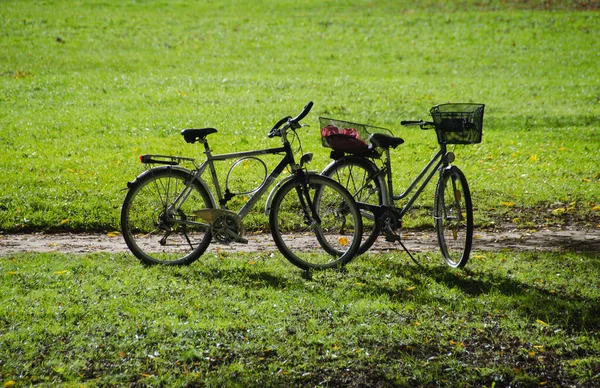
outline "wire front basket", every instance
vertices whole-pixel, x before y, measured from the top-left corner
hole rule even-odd
[[[319,117],[322,145],[335,151],[354,154],[378,156],[381,154],[381,150],[373,147],[369,142],[370,135],[374,133],[385,133],[391,135],[391,131],[387,129],[373,126],[329,118]]]
[[[482,129],[484,110],[485,104],[463,103],[440,104],[431,108],[430,113],[433,119],[439,144],[472,144],[481,143],[482,139]]]

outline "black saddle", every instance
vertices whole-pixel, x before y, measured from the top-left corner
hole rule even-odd
[[[209,134],[216,133],[218,129],[212,128],[203,128],[199,129],[185,129],[180,133],[184,136],[184,140],[188,143],[194,143],[197,141],[201,141],[205,139]]]
[[[369,137],[369,141],[374,145],[372,146],[386,149],[391,148],[395,148],[399,145],[403,144],[404,142],[403,138],[395,137],[381,133],[374,133]]]

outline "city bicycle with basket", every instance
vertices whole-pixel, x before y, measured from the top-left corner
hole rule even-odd
[[[199,258],[213,240],[220,243],[248,243],[243,236],[243,219],[283,172],[288,168],[290,175],[279,181],[270,192],[265,208],[274,242],[283,255],[293,264],[305,270],[327,268],[343,265],[353,257],[359,248],[362,230],[362,217],[350,193],[337,182],[316,173],[307,172],[305,165],[313,158],[311,153],[304,154],[297,164],[294,153],[302,148],[297,130],[303,127],[300,122],[309,112],[313,105],[310,101],[296,118],[284,117],[269,131],[268,138],[281,137],[281,147],[214,155],[206,137],[217,132],[215,128],[185,129],[182,134],[186,143],[201,143],[204,147],[205,160],[200,164],[193,158],[159,155],[141,155],[141,162],[149,168],[128,185],[128,191],[121,210],[121,230],[127,245],[133,254],[144,263],[177,265],[190,264]],[[256,189],[249,193],[233,193],[226,181],[224,192],[218,178],[215,162],[236,160],[229,171],[244,162],[264,167],[264,179]],[[281,160],[268,175],[265,163],[260,159],[260,155],[282,155]],[[242,194],[249,197],[239,211],[228,210],[226,205],[234,197]],[[207,171],[214,193],[202,175]],[[188,164],[194,168],[185,168],[181,164]]]
[[[455,269],[467,265],[472,245],[473,233],[473,215],[471,195],[465,174],[453,164],[456,155],[447,149],[449,145],[481,143],[484,108],[484,104],[457,103],[433,106],[430,111],[433,121],[401,121],[403,126],[418,126],[422,129],[435,129],[440,148],[419,174],[402,193],[394,193],[393,174],[390,158],[390,149],[394,149],[405,142],[402,138],[393,136],[387,129],[322,117],[319,118],[323,145],[332,149],[331,154],[333,160],[321,173],[339,182],[351,192],[358,204],[364,219],[364,232],[358,254],[366,252],[373,244],[380,234],[384,234],[387,241],[399,242],[411,258],[415,260],[403,244],[397,231],[402,226],[402,220],[433,177],[438,174],[433,207],[433,219],[441,252],[447,264]],[[395,207],[395,201],[405,200],[403,207]]]

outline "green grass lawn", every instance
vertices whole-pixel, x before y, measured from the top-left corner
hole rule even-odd
[[[600,170],[595,159],[600,140],[597,124],[600,115],[599,30],[594,2],[542,2],[521,10],[518,2],[423,2],[313,1],[307,4],[267,1],[187,4],[183,2],[50,2],[4,1],[0,13],[0,138],[2,157],[0,161],[0,231],[13,232],[32,230],[115,230],[126,183],[142,170],[137,158],[140,153],[176,154],[201,157],[198,148],[184,143],[179,133],[182,128],[212,126],[221,132],[211,138],[214,151],[244,150],[278,143],[265,137],[268,130],[281,116],[296,114],[309,99],[316,105],[306,122],[312,125],[304,132],[304,150],[316,153],[312,169],[321,170],[328,162],[328,152],[319,145],[318,115],[322,115],[386,127],[407,140],[396,155],[398,185],[422,166],[435,147],[435,134],[399,127],[401,119],[427,119],[430,106],[450,101],[486,103],[483,144],[457,148],[457,165],[464,169],[471,184],[480,227],[515,219],[526,227],[571,222],[598,225]],[[424,197],[424,206],[432,207],[430,198]]]
[[[428,118],[430,106],[451,101],[486,103],[483,143],[455,149],[457,164],[466,173],[473,195],[477,228],[508,224],[529,228],[572,225],[600,228],[600,169],[596,158],[600,144],[600,27],[597,1],[331,1],[168,1],[3,1],[0,5],[0,231],[115,231],[126,184],[143,170],[137,156],[152,153],[202,157],[197,146],[185,144],[179,133],[183,128],[212,126],[220,130],[209,139],[216,153],[278,145],[265,137],[275,120],[298,113],[307,101],[315,101],[301,145],[316,155],[310,168],[320,170],[329,162],[328,151],[320,146],[318,119],[320,115],[385,127],[407,140],[393,156],[398,189],[417,173],[436,148],[435,133],[401,128],[400,120]],[[329,271],[304,277],[280,256],[209,254],[188,268],[143,267],[130,255],[15,254],[0,258],[0,381],[6,386],[196,386],[209,385],[396,386],[600,386],[598,253],[507,253],[475,253],[464,272],[446,269],[437,252],[419,256],[424,268],[418,268],[403,254],[363,255],[342,271]],[[406,228],[431,224],[432,187],[417,204],[418,216],[406,219]],[[247,219],[246,229],[265,229],[266,219],[258,215]]]
[[[346,271],[324,271],[305,278],[281,256],[208,254],[189,267],[142,267],[129,255],[94,254],[90,255],[38,254],[14,255],[0,259],[0,379],[6,386],[52,385],[79,386],[196,386],[208,385],[291,386],[598,386],[600,380],[599,255],[568,253],[476,253],[467,271],[447,270],[437,252],[418,255],[423,268],[414,265],[405,254],[365,255],[348,265]]]

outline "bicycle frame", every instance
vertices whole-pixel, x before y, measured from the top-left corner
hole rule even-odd
[[[215,162],[265,155],[285,154],[282,158],[261,184],[253,193],[248,200],[237,213],[241,220],[250,212],[258,201],[278,178],[288,165],[291,167],[292,173],[288,179],[292,179],[294,177],[304,173],[300,165],[296,164],[291,147],[286,134],[282,134],[284,138],[280,147],[221,154],[213,154],[206,139],[199,140],[204,146],[204,152],[206,159],[199,166],[194,162],[196,168],[192,172],[192,177],[183,190],[175,199],[169,209],[175,212],[183,205],[193,188],[193,182],[196,180],[206,187],[208,187],[202,176],[208,168],[210,175],[210,179],[213,185],[217,198],[219,209],[227,211],[226,204],[235,195],[228,193],[223,193],[220,182],[218,178]],[[268,213],[273,195],[277,189],[286,179],[278,184],[271,192],[268,198],[265,213]],[[177,220],[176,222],[183,224],[197,225],[209,225],[200,222],[188,220]],[[189,160],[193,162],[192,158],[174,158]],[[301,160],[301,164],[305,161],[304,155]],[[301,200],[304,200],[304,196],[300,195]]]
[[[447,152],[445,144],[440,144],[440,149],[431,159],[419,174],[409,185],[404,192],[394,195],[393,180],[389,149],[384,150],[386,152],[384,166],[377,174],[366,181],[367,184],[379,176],[387,176],[386,182],[387,192],[383,197],[383,206],[377,206],[364,203],[358,203],[358,207],[367,210],[376,214],[381,211],[381,207],[388,208],[393,208],[396,212],[400,219],[407,213],[436,173],[437,172],[441,173],[443,169],[448,167],[450,163],[454,160],[454,154]],[[408,197],[416,188],[416,190],[403,207],[399,208],[395,207],[394,202]]]
[[[224,196],[217,175],[214,161],[222,161],[262,155],[269,155],[278,154],[284,152],[284,156],[256,190],[252,194],[244,205],[237,214],[242,218],[250,212],[258,201],[281,174],[285,169],[289,165],[293,166],[295,163],[290,149],[288,155],[288,147],[280,147],[258,150],[213,155],[205,142],[205,153],[207,157],[205,161],[200,165],[194,174],[196,179],[202,179],[201,177],[208,167],[210,174],[220,208],[225,209],[226,204],[230,198]]]

